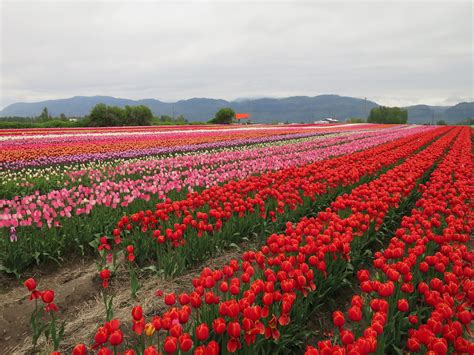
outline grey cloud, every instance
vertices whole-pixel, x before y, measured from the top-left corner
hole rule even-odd
[[[445,2],[237,2],[81,2],[3,2],[1,15],[2,59],[1,78],[1,107],[15,101],[33,101],[79,95],[110,95],[137,99],[150,97],[168,101],[192,97],[209,97],[230,99],[248,96],[316,95],[323,93],[332,93],[377,99],[384,103],[413,104],[417,103],[442,104],[456,97],[473,100],[473,58],[472,5],[471,1]]]

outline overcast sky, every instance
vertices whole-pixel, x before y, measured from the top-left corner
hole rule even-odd
[[[187,1],[183,2],[41,1],[1,1],[1,107],[17,101],[29,102],[83,95],[107,95],[134,99],[151,98],[168,101],[197,97],[232,99],[247,97],[280,97],[296,95],[314,96],[329,93],[372,99],[382,104],[405,105],[420,103],[444,105],[473,100],[473,6],[471,1],[420,2],[350,1],[342,2],[302,1]]]

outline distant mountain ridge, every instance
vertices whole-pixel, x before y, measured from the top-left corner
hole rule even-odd
[[[50,100],[32,103],[15,103],[7,106],[0,112],[0,116],[24,116],[29,117],[38,116],[45,106],[52,116],[59,116],[62,112],[67,116],[86,116],[96,104],[103,103],[122,107],[126,105],[147,105],[155,115],[183,115],[190,121],[206,121],[213,117],[216,111],[223,107],[231,107],[237,112],[246,112],[251,114],[253,122],[269,123],[274,121],[303,122],[310,122],[327,117],[334,117],[342,121],[352,117],[366,118],[373,107],[380,106],[376,102],[358,98],[335,95],[320,95],[315,97],[301,96],[296,96],[284,98],[270,98],[240,99],[233,101],[205,98],[195,98],[169,103],[153,99],[132,100],[107,96],[77,96],[65,99]],[[417,105],[407,107],[410,123],[429,123],[433,118],[434,122],[442,119],[449,123],[459,122],[467,118],[474,118],[474,102],[468,102],[450,106],[439,106]]]

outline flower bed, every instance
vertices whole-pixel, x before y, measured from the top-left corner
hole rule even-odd
[[[312,140],[289,146],[284,145],[271,148],[258,149],[255,153],[250,152],[247,160],[236,163],[245,153],[239,152],[222,153],[176,158],[170,158],[163,161],[151,162],[149,167],[151,175],[144,175],[139,163],[130,167],[119,166],[118,170],[129,169],[128,171],[141,176],[132,180],[129,173],[115,180],[112,173],[111,178],[88,186],[78,185],[68,189],[54,190],[46,194],[35,194],[2,201],[4,209],[0,219],[0,226],[4,227],[0,253],[4,270],[12,272],[20,271],[33,262],[39,262],[45,258],[60,258],[62,251],[87,248],[96,233],[103,233],[103,229],[99,227],[138,207],[148,208],[163,200],[165,196],[172,196],[174,190],[178,197],[186,195],[181,189],[213,185],[237,178],[242,178],[269,170],[277,170],[352,152],[404,137],[397,145],[423,137],[419,142],[425,142],[431,129],[421,128],[419,129],[392,129],[375,133],[369,133],[366,138],[357,133],[348,137],[331,137]],[[77,221],[89,217],[80,225]],[[28,237],[33,232],[38,238]],[[41,228],[37,231],[33,226]]]
[[[449,148],[461,129],[457,128],[449,132],[431,145],[369,183],[360,185],[349,194],[338,197],[327,210],[321,212],[314,218],[303,218],[298,224],[288,223],[284,234],[272,234],[258,251],[244,252],[240,261],[233,260],[221,269],[204,269],[199,277],[193,280],[194,291],[176,296],[172,294],[165,295],[164,300],[169,310],[146,320],[140,305],[132,309],[133,330],[128,337],[111,338],[114,333],[123,334],[120,321],[111,319],[98,330],[92,348],[104,353],[132,347],[136,350],[126,350],[130,354],[137,352],[149,354],[157,353],[159,348],[168,353],[193,349],[195,353],[242,352],[266,353],[291,350],[292,342],[298,331],[293,325],[303,326],[315,302],[330,296],[331,292],[339,288],[351,261],[362,257],[367,240],[374,237],[391,210],[397,208],[416,188],[421,178],[426,175]],[[390,296],[395,290],[390,283],[385,283],[377,290],[384,296]],[[373,351],[377,346],[377,338],[372,334],[368,347]],[[82,344],[77,346],[77,352],[86,347]],[[353,318],[359,318],[358,312],[354,311]],[[377,320],[382,328],[382,320],[379,316]]]

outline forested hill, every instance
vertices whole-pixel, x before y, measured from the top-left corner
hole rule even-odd
[[[127,105],[147,105],[155,115],[167,115],[174,116],[183,115],[190,121],[208,121],[220,108],[230,107],[236,111],[250,113],[254,122],[312,122],[321,118],[334,117],[342,121],[355,117],[366,118],[372,108],[378,106],[376,102],[357,98],[334,95],[320,95],[314,97],[298,96],[283,98],[270,98],[248,99],[233,101],[205,98],[194,98],[170,103],[152,99],[135,100],[118,98],[107,96],[78,96],[66,99],[61,99],[30,103],[15,103],[6,107],[0,112],[0,116],[17,116],[30,117],[39,116],[44,107],[47,107],[50,114],[56,117],[62,113],[69,117],[86,116],[96,104],[101,103],[123,107]],[[435,106],[419,105],[407,107],[408,111],[409,123],[426,123],[442,119],[449,123],[459,122],[465,119],[474,117],[474,102],[462,103],[453,106]]]

